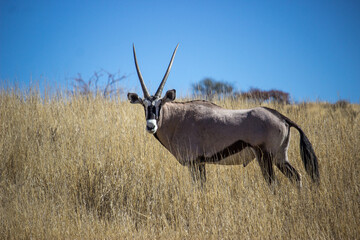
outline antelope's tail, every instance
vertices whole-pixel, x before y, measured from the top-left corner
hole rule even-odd
[[[295,123],[289,119],[286,119],[286,121],[290,126],[295,128],[299,131],[300,135],[300,152],[303,163],[306,171],[311,177],[313,182],[315,183],[319,183],[320,179],[318,160],[316,156],[313,148],[312,145],[307,137],[300,127]]]
[[[320,176],[319,171],[318,160],[315,153],[311,143],[301,128],[294,122],[285,116],[275,110],[270,108],[264,107],[264,108],[268,110],[280,118],[284,120],[288,123],[290,127],[294,127],[295,128],[299,131],[300,135],[300,152],[303,163],[306,171],[311,177],[313,182],[318,184],[320,181]]]
[[[300,135],[300,154],[304,164],[306,172],[310,175],[313,182],[318,183],[320,182],[319,165],[318,160],[316,156],[313,148],[309,140],[301,129],[300,127],[293,126],[299,131]]]

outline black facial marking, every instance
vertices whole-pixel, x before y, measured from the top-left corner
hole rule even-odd
[[[152,104],[149,106],[147,106],[143,104],[145,112],[145,116],[146,120],[153,119],[154,119],[158,120],[160,112],[160,110],[162,105],[161,100],[156,98],[152,96],[146,100]],[[158,107],[158,112],[156,109],[155,101],[160,101],[160,103]]]
[[[151,105],[152,106],[149,106],[147,110],[147,114],[148,114],[146,118],[147,120],[151,119],[155,119],[156,117],[156,107]]]

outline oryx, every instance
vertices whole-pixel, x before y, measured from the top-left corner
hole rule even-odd
[[[300,152],[306,170],[314,182],[319,182],[318,160],[310,142],[300,127],[295,123],[275,110],[266,107],[238,110],[231,110],[222,108],[210,102],[197,100],[185,102],[174,102],[177,93],[174,89],[166,92],[165,96],[161,98],[161,94],[170,71],[178,46],[174,50],[170,63],[158,89],[154,95],[150,95],[146,87],[137,62],[135,48],[133,44],[133,52],[136,69],[144,96],[142,99],[136,93],[128,93],[128,98],[132,104],[140,104],[144,107],[146,120],[146,130],[150,133],[183,165],[188,166],[194,180],[199,180],[203,183],[206,179],[205,163],[220,164],[247,164],[256,157],[265,180],[270,184],[274,181],[273,163],[277,166],[284,175],[301,186],[300,174],[289,164],[287,153],[290,136],[290,127],[297,129],[300,134]],[[244,159],[234,158],[229,161],[228,157],[241,151],[246,153]]]

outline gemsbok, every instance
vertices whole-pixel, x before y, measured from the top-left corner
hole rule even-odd
[[[275,180],[273,164],[277,166],[282,173],[292,181],[301,187],[301,177],[295,168],[289,163],[287,154],[290,136],[290,128],[294,127],[300,134],[300,153],[306,171],[310,176],[313,182],[318,183],[320,179],[318,167],[318,161],[312,146],[302,129],[295,123],[277,111],[266,107],[258,107],[250,109],[232,110],[222,108],[208,101],[196,100],[185,102],[174,102],[177,93],[174,89],[166,92],[165,96],[161,98],[161,94],[169,74],[178,46],[176,46],[166,72],[155,94],[150,96],[145,84],[138,65],[135,48],[133,44],[133,54],[138,77],[140,82],[144,97],[140,98],[136,93],[128,93],[127,97],[132,104],[140,104],[145,108],[146,130],[150,133],[184,166],[188,166],[193,180],[203,184],[206,180],[205,164],[235,165],[240,164],[246,165],[251,161],[256,158],[260,166],[263,177],[271,185]],[[230,156],[241,152],[240,156],[235,158]]]

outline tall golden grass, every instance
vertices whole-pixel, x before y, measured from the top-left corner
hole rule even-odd
[[[172,155],[152,136],[146,133],[143,109],[118,99],[108,100],[98,97],[40,97],[36,91],[25,94],[9,90],[2,90],[0,96],[0,239],[202,239],[355,239],[360,237],[360,105],[354,104],[341,107],[323,103],[307,103],[296,105],[268,105],[284,114],[301,126],[312,143],[319,160],[321,179],[320,187],[313,186],[303,167],[299,152],[299,134],[293,130],[289,152],[289,160],[302,175],[303,187],[300,191],[275,168],[278,184],[272,189],[267,186],[255,160],[246,167],[207,165],[208,182],[203,190],[192,184],[188,169],[180,165]],[[253,103],[230,100],[217,101],[220,106],[236,109],[254,107]]]

